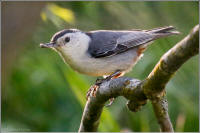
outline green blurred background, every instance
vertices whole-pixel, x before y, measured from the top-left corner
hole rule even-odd
[[[172,25],[176,27],[182,34],[177,36],[173,36],[155,41],[146,51],[144,56],[134,68],[131,72],[126,75],[126,76],[143,80],[151,71],[162,55],[184,37],[188,34],[192,27],[198,24],[199,17],[198,10],[198,2],[2,2],[2,69],[1,67],[2,75],[2,111],[2,131],[78,131],[79,126],[84,106],[86,102],[85,96],[89,87],[95,82],[96,78],[83,75],[77,73],[64,63],[57,53],[49,49],[43,49],[39,48],[39,43],[44,42],[48,42],[53,34],[58,31],[65,28],[77,28],[85,31],[103,29],[113,29],[117,30],[132,29],[149,29],[163,26]],[[199,119],[198,115],[199,109],[198,98],[199,94],[198,85],[198,56],[195,56],[185,63],[167,85],[166,89],[169,106],[169,114],[174,127],[176,131],[199,131]],[[159,127],[157,123],[150,103],[143,107],[141,111],[134,113],[130,112],[126,106],[126,100],[122,97],[118,97],[114,102],[112,106],[104,109],[98,131],[159,131]]]

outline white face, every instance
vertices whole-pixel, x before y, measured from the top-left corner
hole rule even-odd
[[[59,37],[55,43],[56,44],[54,48],[56,51],[60,53],[64,56],[70,57],[75,56],[79,56],[83,54],[86,54],[86,50],[87,51],[89,46],[90,38],[89,36],[82,32],[77,31],[79,32],[67,33],[63,35],[64,36]]]
[[[80,56],[84,54],[88,54],[86,53],[87,51],[89,46],[89,42],[91,41],[89,36],[83,32],[79,31],[74,31],[76,32],[69,32],[62,35],[62,32],[59,32],[55,34],[52,38],[50,43],[42,44],[39,45],[43,48],[51,48],[56,51],[63,56],[68,57],[76,56]]]
[[[77,31],[76,33],[67,33],[62,36],[63,37],[58,38],[56,42],[54,42],[56,45],[56,49],[57,47],[60,48],[65,47],[69,47],[73,45],[76,45],[76,43],[78,39],[76,35],[77,33],[78,35]]]
[[[79,45],[88,45],[83,43],[87,43],[86,42],[88,43],[88,41],[87,41],[89,38],[86,34],[78,31],[78,32],[71,33],[67,33],[63,35],[64,36],[58,38],[56,42],[55,41],[56,47],[54,48],[59,49],[69,49],[77,47],[79,47]]]

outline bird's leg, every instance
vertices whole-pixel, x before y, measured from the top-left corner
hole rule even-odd
[[[114,79],[119,77],[124,74],[122,73],[124,72],[122,72],[119,70],[118,70],[109,76],[103,79],[97,79],[95,84],[98,85],[99,85],[105,81],[109,81],[110,79]]]

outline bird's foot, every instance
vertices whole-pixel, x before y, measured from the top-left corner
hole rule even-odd
[[[95,83],[95,85],[92,85],[87,92],[86,98],[88,101],[88,98],[92,95],[94,97],[96,97],[96,93],[99,87],[99,85],[98,87]]]
[[[98,89],[102,83],[108,80],[109,79],[104,78],[106,79],[103,79],[97,78],[96,83],[90,87],[88,91],[87,92],[86,99],[89,100],[87,99],[91,96],[96,97],[96,93]]]
[[[86,97],[87,101],[88,99],[91,95],[91,93],[93,97],[96,97],[96,93],[98,89],[102,83],[110,80],[116,78],[120,77],[122,74],[122,72],[118,70],[119,71],[117,71],[111,75],[107,77],[102,79],[98,78],[97,79],[95,84],[91,86],[87,93]],[[114,97],[113,100],[110,100],[110,103],[107,105],[110,106],[114,100]]]

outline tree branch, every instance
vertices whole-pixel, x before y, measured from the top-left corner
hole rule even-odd
[[[161,131],[166,132],[174,132],[168,113],[168,108],[167,99],[163,99],[165,92],[164,88],[170,79],[174,74],[181,66],[183,64],[190,58],[195,55],[198,54],[199,50],[199,24],[192,29],[191,33],[182,40],[166,53],[162,56],[160,60],[146,79],[143,85],[144,92],[148,99],[150,99],[153,106],[154,112],[161,129]]]
[[[193,28],[190,34],[177,44],[165,54],[161,58],[153,70],[149,75],[144,81],[140,81],[140,80],[123,77],[117,79],[113,79],[107,82],[102,83],[96,94],[96,97],[90,97],[87,102],[84,110],[79,130],[79,132],[97,131],[99,123],[100,116],[102,112],[104,106],[107,100],[113,97],[122,96],[126,97],[129,101],[127,105],[130,110],[136,112],[147,102],[147,98],[151,100],[155,114],[159,123],[161,127],[161,131],[174,132],[169,118],[166,100],[163,97],[165,93],[164,89],[169,80],[180,67],[181,65],[194,55],[198,54],[199,32],[199,24]]]
[[[163,96],[163,98],[157,100],[153,100],[152,103],[155,114],[158,122],[160,126],[162,132],[174,132],[173,127],[170,120],[168,113],[168,105],[167,98],[166,100]]]
[[[180,67],[183,64],[190,58],[195,55],[198,54],[199,50],[199,24],[192,29],[192,30],[190,34],[186,36],[183,40],[178,43],[166,53],[162,56],[160,60],[146,79],[143,85],[144,92],[149,99],[153,99],[157,97],[157,98],[161,96],[166,84],[167,84],[170,79],[174,74]]]

